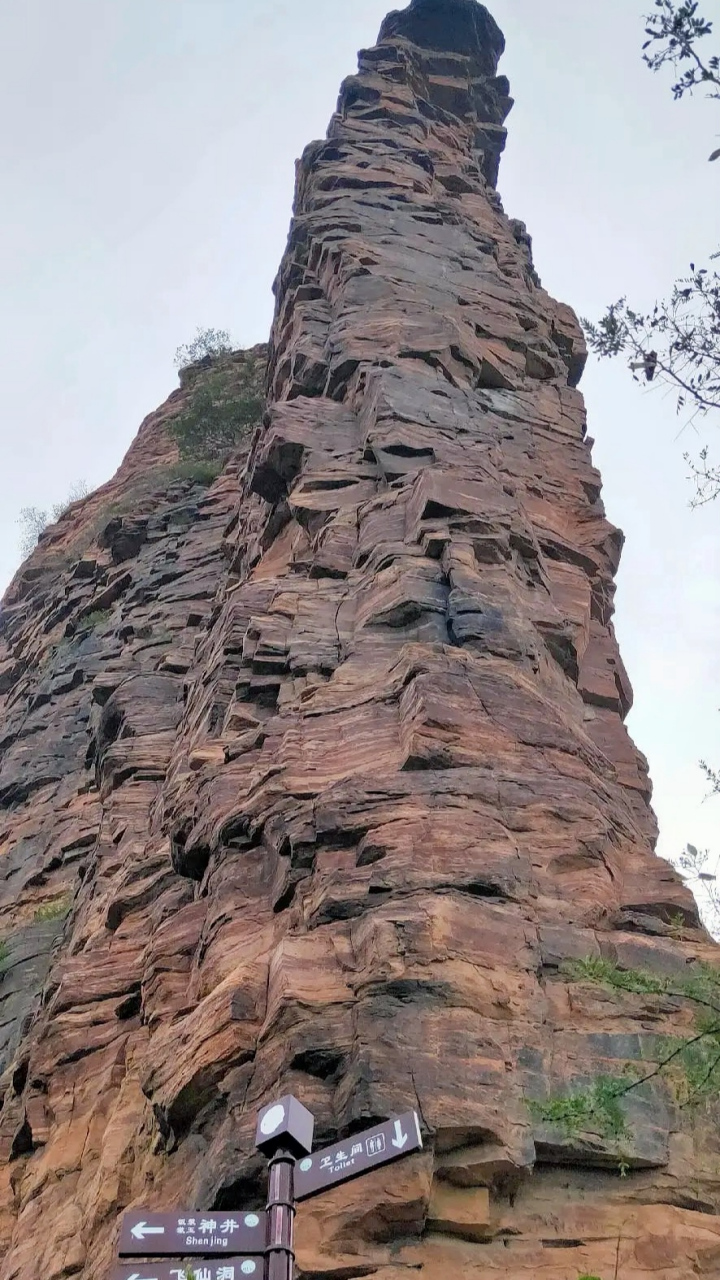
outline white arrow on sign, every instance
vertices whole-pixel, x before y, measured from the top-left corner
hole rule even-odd
[[[392,1145],[399,1150],[402,1150],[408,1141],[408,1135],[403,1131],[401,1122],[399,1120],[394,1123],[395,1136],[392,1140]]]
[[[151,1277],[145,1278],[141,1277],[140,1273],[134,1273],[128,1277],[127,1276],[127,1280],[157,1280],[157,1277]]]
[[[131,1228],[131,1235],[136,1239],[142,1241],[148,1235],[165,1234],[165,1227],[151,1227],[144,1221],[138,1223]]]

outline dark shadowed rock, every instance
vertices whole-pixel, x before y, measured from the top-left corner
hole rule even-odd
[[[390,12],[380,28],[379,42],[400,37],[424,49],[456,53],[469,57],[483,75],[495,75],[498,62],[505,48],[504,36],[488,10],[476,0],[413,0],[407,9]]]

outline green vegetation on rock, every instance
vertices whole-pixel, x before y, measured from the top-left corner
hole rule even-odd
[[[61,898],[40,907],[35,911],[34,920],[37,923],[45,922],[63,919],[69,914],[72,902],[70,894],[65,894]]]
[[[532,1114],[545,1123],[556,1125],[569,1137],[593,1130],[603,1137],[617,1142],[629,1136],[627,1124],[621,1105],[621,1099],[627,1094],[629,1086],[638,1082],[604,1075],[596,1077],[586,1089],[578,1089],[565,1096],[556,1096],[544,1101],[531,1101],[529,1105]]]
[[[256,361],[249,357],[242,361],[234,361],[230,356],[222,355],[215,358],[208,368],[198,370],[189,389],[185,405],[168,426],[178,445],[181,464],[204,467],[221,465],[236,448],[247,440],[263,413],[263,399],[260,386],[263,371]]]
[[[638,969],[625,969],[595,956],[563,965],[563,972],[571,981],[597,983],[621,995],[668,998],[679,1002],[678,1013],[684,1011],[693,1021],[692,1033],[685,1036],[658,1036],[652,1038],[652,1054],[645,1072],[635,1063],[629,1063],[622,1075],[597,1075],[587,1086],[542,1100],[529,1102],[531,1113],[544,1123],[556,1126],[569,1137],[591,1132],[615,1144],[621,1172],[627,1172],[628,1167],[622,1144],[630,1135],[622,1103],[631,1092],[658,1079],[664,1080],[673,1092],[677,1104],[682,1107],[697,1107],[720,1094],[720,969],[697,963],[687,975],[665,976]]]
[[[104,610],[96,610],[84,616],[81,620],[80,624],[83,629],[93,629],[108,619],[112,610],[106,609]]]
[[[221,461],[199,460],[189,460],[175,464],[169,468],[169,480],[185,480],[204,485],[210,485],[220,475],[223,469]]]

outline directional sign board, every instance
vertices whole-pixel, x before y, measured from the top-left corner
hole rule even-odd
[[[191,1280],[190,1273],[198,1280],[245,1280],[245,1277],[255,1277],[255,1280],[263,1280],[265,1258],[261,1255],[254,1257],[230,1257],[219,1260],[201,1259],[192,1263],[170,1262],[136,1264],[134,1268],[127,1266],[115,1268],[111,1280]]]
[[[218,1211],[204,1212],[192,1210],[161,1214],[140,1210],[126,1212],[123,1219],[118,1250],[120,1256],[167,1257],[242,1255],[259,1255],[264,1252],[266,1240],[266,1211],[255,1213]],[[160,1280],[149,1272],[146,1277],[141,1275],[139,1280]],[[169,1280],[179,1280],[175,1275]]]
[[[295,1195],[297,1200],[303,1200],[342,1182],[359,1176],[411,1153],[422,1149],[423,1145],[417,1112],[411,1111],[356,1135],[344,1142],[321,1150],[299,1161],[295,1173]]]

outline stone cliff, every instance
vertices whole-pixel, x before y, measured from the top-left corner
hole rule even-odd
[[[326,139],[309,146],[299,163],[293,225],[276,284],[276,315],[267,356],[268,409],[251,442],[208,488],[177,472],[167,421],[183,403],[184,386],[145,423],[114,481],[67,512],[17,574],[0,615],[0,1280],[107,1280],[122,1210],[132,1204],[229,1209],[263,1204],[263,1163],[252,1151],[255,1110],[278,1093],[293,1091],[316,1113],[321,1144],[411,1106],[422,1114],[426,1151],[301,1207],[298,1267],[304,1280],[498,1278],[509,1280],[673,1280],[720,1275],[720,1140],[713,1116],[693,1125],[661,1080],[629,1099],[624,1178],[612,1142],[598,1134],[570,1134],[540,1121],[528,1102],[646,1058],[678,1027],[677,1003],[569,982],[562,962],[592,955],[665,973],[718,955],[700,926],[691,894],[656,854],[647,766],[623,727],[632,697],[611,624],[622,535],[605,517],[579,390],[586,350],[574,313],[542,290],[524,225],[507,219],[495,187],[511,97],[497,66],[504,38],[477,0],[418,0],[390,17],[343,87]]]

